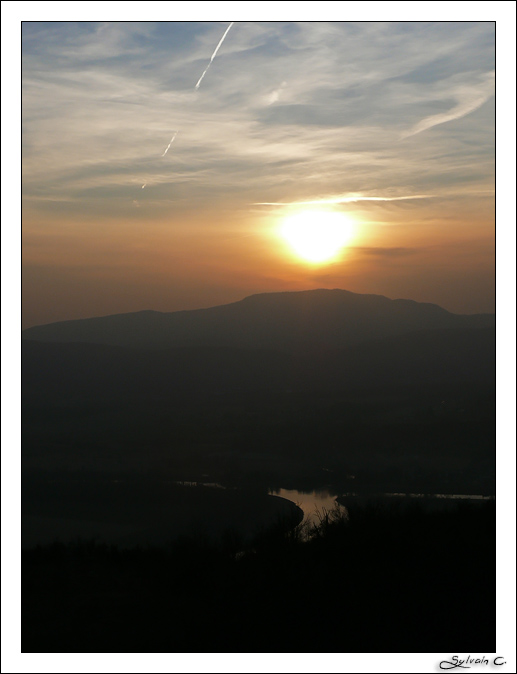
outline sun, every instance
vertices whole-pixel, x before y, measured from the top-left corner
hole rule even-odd
[[[353,233],[353,222],[345,214],[334,211],[303,211],[287,217],[283,222],[280,228],[280,234],[290,246],[296,255],[309,263],[318,264],[331,261],[336,258],[350,239]]]

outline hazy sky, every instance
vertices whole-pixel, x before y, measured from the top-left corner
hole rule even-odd
[[[223,304],[256,292],[328,287],[433,302],[458,313],[494,311],[494,22],[234,22],[196,91],[195,87],[227,28],[227,22],[24,22],[22,32],[23,326],[74,318],[147,309],[169,311]],[[294,254],[279,232],[285,217],[311,210],[317,232],[320,211],[342,212],[352,221],[353,235],[332,261],[312,264]]]

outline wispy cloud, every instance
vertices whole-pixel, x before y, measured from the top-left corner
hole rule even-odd
[[[132,301],[154,306],[144,289],[147,272],[160,274],[160,288],[167,287],[163,310],[170,310],[170,288],[176,288],[182,307],[187,293],[199,298],[197,287],[211,287],[210,305],[221,299],[213,289],[223,276],[228,288],[267,289],[306,287],[308,282],[403,297],[410,282],[414,291],[447,298],[464,292],[476,301],[457,264],[467,239],[475,237],[481,260],[472,272],[478,291],[494,275],[486,243],[493,239],[494,112],[489,100],[493,90],[495,24],[490,22],[320,22],[242,21],[229,28],[229,22],[49,22],[22,23],[22,151],[24,230],[28,239],[53,232],[55,237],[36,262],[34,307],[42,296],[40,270],[69,266],[71,254],[84,270],[101,257],[112,274],[114,258],[133,270],[137,291],[124,293]],[[345,209],[358,225],[353,245],[363,246],[334,265],[335,279],[314,276],[301,265],[285,265],[275,231],[280,219],[298,209]],[[428,243],[441,237],[460,242],[457,251],[428,250]],[[58,283],[47,293],[50,303],[57,304],[53,290],[59,285],[76,305],[68,283]],[[118,281],[112,296],[122,295]]]
[[[25,43],[23,73],[23,192],[35,203],[39,195],[101,205],[134,185],[151,210],[159,199],[176,200],[180,183],[182,199],[199,204],[219,193],[221,199],[237,199],[240,208],[257,203],[279,207],[367,202],[422,200],[451,191],[483,192],[493,187],[493,131],[488,114],[472,116],[460,140],[440,132],[421,135],[419,143],[399,143],[401,128],[417,130],[427,118],[450,116],[455,102],[465,110],[485,94],[483,74],[491,71],[493,28],[486,24],[383,24],[244,22],[225,32],[225,68],[210,70],[217,86],[204,88],[202,97],[193,91],[198,67],[219,24],[171,23],[138,25],[112,24],[87,25],[66,23],[45,26],[24,24]],[[181,147],[175,154],[174,180],[164,156],[171,153],[172,129],[180,129]],[[105,45],[100,59],[94,58],[99,44]],[[169,136],[169,146],[155,152]],[[147,187],[141,192],[143,173]]]
[[[278,206],[290,206],[315,205],[336,204],[375,201],[385,202],[407,200],[432,198],[435,195],[412,195],[388,197],[380,196],[372,196],[350,195],[348,196],[342,196],[306,201],[280,202],[255,202],[251,205]]]
[[[350,248],[362,254],[388,258],[412,255],[417,253],[419,249],[406,247],[359,247],[355,246]]]
[[[480,107],[494,95],[495,79],[495,72],[492,71],[483,75],[480,82],[474,85],[466,85],[460,86],[451,94],[458,101],[456,105],[447,111],[443,113],[436,114],[426,117],[409,129],[401,134],[401,138],[406,138],[415,135],[435,126],[466,116]]]

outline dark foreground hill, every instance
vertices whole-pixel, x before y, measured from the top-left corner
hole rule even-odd
[[[23,585],[22,600],[22,652],[105,653],[339,653],[344,660],[351,653],[423,653],[495,653],[495,510],[493,502],[460,507],[450,511],[428,512],[402,503],[382,508],[374,505],[350,509],[349,520],[325,518],[305,543],[296,530],[272,529],[244,548],[235,548],[231,539],[222,540],[218,546],[187,538],[172,544],[168,549],[142,548],[130,550],[84,542],[66,546],[60,544],[22,552]],[[480,542],[469,545],[458,541]]]
[[[56,344],[27,341],[23,343],[22,412],[24,470],[106,470],[114,477],[149,473],[160,479],[198,480],[209,473],[209,480],[226,484],[307,488],[323,487],[331,481],[336,489],[494,494],[494,331],[490,329],[451,330],[417,332],[333,350],[287,354],[275,351],[196,347],[159,350],[88,344]]]
[[[493,387],[495,360],[495,336],[493,328],[419,331],[395,337],[386,337],[338,349],[319,350],[315,348],[292,354],[285,354],[280,351],[221,347],[192,347],[161,349],[148,349],[77,343],[63,344],[22,341],[22,384],[23,400],[28,404],[48,403],[139,401],[143,404],[201,395],[215,396],[243,392],[350,392],[367,389],[371,392],[412,388],[422,390],[430,386],[440,385],[445,391],[451,386]]]
[[[62,322],[30,328],[22,332],[25,339],[49,342],[81,342],[112,345],[162,348],[203,346],[287,350],[340,348],[369,340],[429,329],[462,329],[494,326],[494,315],[458,315],[450,313],[436,305],[401,299],[392,300],[382,296],[358,294],[343,290],[320,290],[273,293],[250,296],[236,303],[205,309],[167,313],[148,311]]]

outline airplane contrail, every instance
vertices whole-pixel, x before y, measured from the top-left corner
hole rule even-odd
[[[232,26],[233,26],[234,22],[231,22],[227,28],[215,49],[206,68],[199,79],[195,87],[197,91],[201,83],[215,57],[225,38]],[[161,156],[163,157],[167,154],[179,131],[175,131],[168,145]],[[141,188],[142,189],[146,188],[147,183],[144,183]]]
[[[195,90],[199,90],[198,89],[203,79],[215,57],[225,38],[232,26],[233,26],[234,22],[231,22],[222,37],[214,51],[206,68],[199,79],[195,86]]]
[[[162,155],[161,155],[162,157],[166,155],[168,151],[175,139],[178,133],[178,131],[175,131],[167,147]]]

